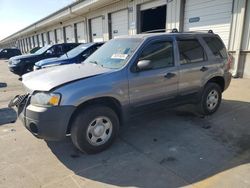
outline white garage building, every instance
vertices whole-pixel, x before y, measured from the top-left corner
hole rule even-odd
[[[149,31],[164,32],[176,28],[180,31],[191,31],[208,30],[212,29],[215,33],[219,34],[229,50],[234,55],[234,76],[245,77],[250,77],[250,0],[79,0],[74,3],[46,17],[8,37],[0,42],[0,48],[3,47],[17,46],[24,53],[37,46],[67,42],[67,43],[74,42],[96,42],[105,41],[123,35],[132,35]]]

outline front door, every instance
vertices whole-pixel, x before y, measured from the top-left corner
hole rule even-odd
[[[170,38],[169,40],[163,40],[151,42],[144,47],[142,51],[138,56],[138,58],[136,61],[135,66],[139,66],[137,62],[143,61],[147,61],[151,63],[148,69],[140,70],[140,69],[133,72],[129,72],[129,90],[130,102],[133,107],[137,107],[167,99],[173,98],[177,95],[178,73],[178,69],[175,65],[174,59],[173,42]]]

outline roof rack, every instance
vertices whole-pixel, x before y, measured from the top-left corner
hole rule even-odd
[[[178,31],[178,29],[174,28],[172,29],[161,29],[151,30],[143,32],[142,33],[142,34],[153,33],[158,32],[162,32],[171,31],[171,33],[177,33]]]
[[[141,33],[144,34],[148,33],[161,32],[165,32],[167,30],[163,29],[158,29],[154,30],[151,30],[143,32]]]
[[[151,30],[143,32],[141,32],[145,34],[150,33],[163,32],[170,31],[172,33],[179,33],[178,29],[176,28],[172,28],[174,29],[163,29]],[[214,34],[213,30],[197,30],[193,31],[185,31],[182,33],[192,33],[201,32],[205,32]]]
[[[184,33],[190,33],[201,32],[205,32],[214,34],[213,30],[197,30],[193,31],[187,31]]]

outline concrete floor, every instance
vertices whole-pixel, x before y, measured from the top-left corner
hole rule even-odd
[[[229,88],[223,95],[223,100],[219,112],[209,117],[198,117],[192,113],[189,106],[146,114],[132,120],[122,127],[119,137],[111,148],[104,152],[94,155],[87,155],[79,153],[73,146],[69,138],[59,142],[48,142],[34,138],[24,127],[18,119],[15,123],[9,123],[15,120],[15,112],[7,107],[9,100],[17,94],[23,93],[21,83],[16,76],[9,72],[5,61],[0,61],[0,158],[0,188],[21,187],[25,188],[34,187],[68,187],[72,188],[87,187],[188,187],[220,187],[250,187],[250,80],[244,79],[234,79]]]

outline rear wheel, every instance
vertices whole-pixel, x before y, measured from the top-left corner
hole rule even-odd
[[[97,153],[102,151],[109,147],[113,142],[118,134],[119,128],[119,120],[117,115],[111,108],[103,106],[91,106],[93,107],[88,107],[78,112],[73,122],[71,130],[71,138],[74,145],[81,151],[90,154]]]
[[[219,85],[215,83],[207,83],[203,91],[201,99],[199,104],[198,105],[198,109],[201,114],[206,115],[210,115],[217,111],[218,107],[219,108],[221,101],[222,93],[221,89]]]

